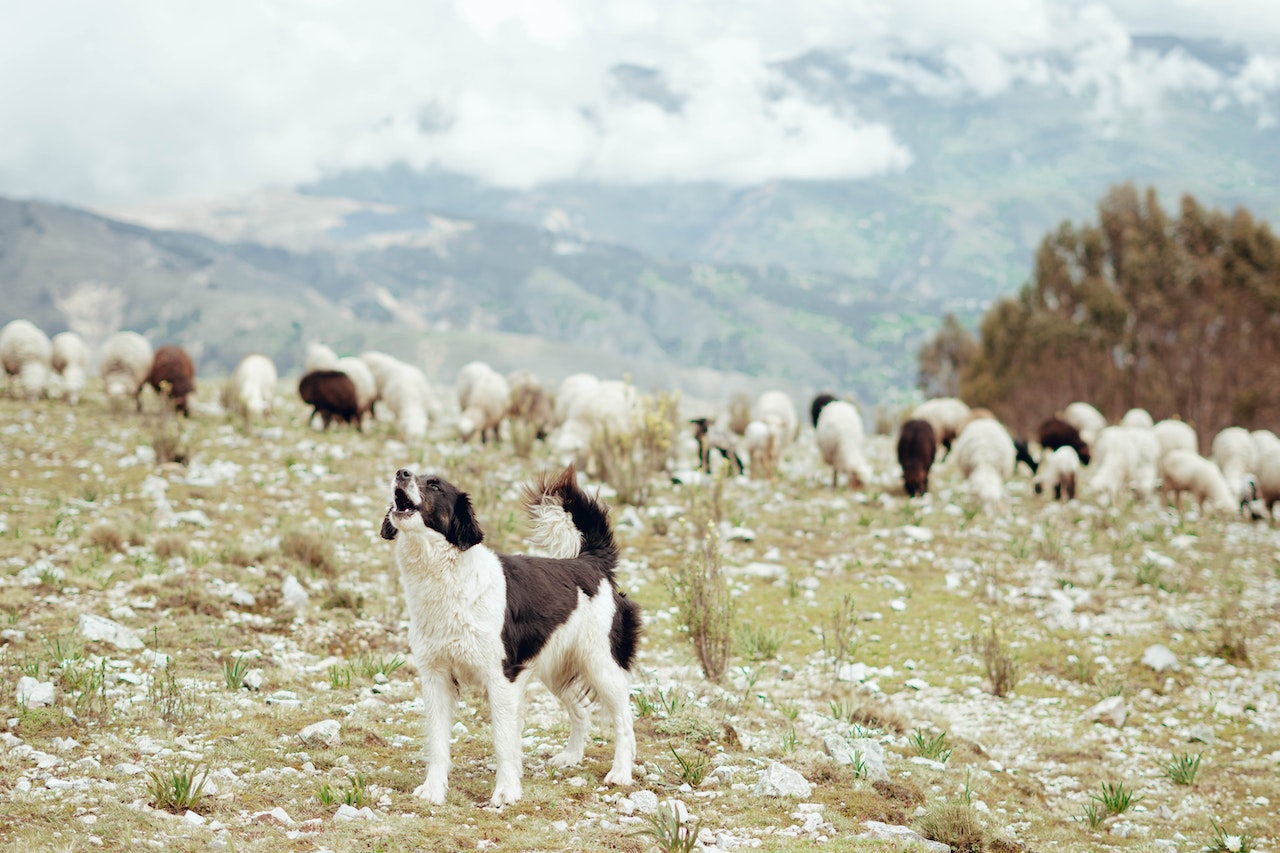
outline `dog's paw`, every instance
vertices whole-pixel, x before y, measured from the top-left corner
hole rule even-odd
[[[575,766],[581,763],[583,759],[583,753],[579,752],[575,753],[568,750],[565,750],[548,759],[548,766],[554,768],[561,768]]]
[[[604,778],[604,785],[630,786],[634,783],[631,768],[614,766]]]
[[[521,784],[519,782],[512,784],[502,784],[497,786],[490,801],[490,807],[499,807],[517,802],[522,797],[522,791]]]
[[[415,789],[413,793],[414,797],[421,799],[435,805],[441,805],[444,803],[447,786],[443,780],[436,780],[428,779]]]

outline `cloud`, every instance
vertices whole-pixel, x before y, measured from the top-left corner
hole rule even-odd
[[[403,163],[440,166],[515,188],[574,178],[611,182],[700,181],[750,184],[779,179],[857,178],[903,169],[913,157],[890,128],[846,107],[816,103],[792,87],[776,63],[814,49],[848,50],[864,68],[899,74],[930,95],[995,96],[1021,81],[1049,81],[1090,93],[1102,115],[1157,101],[1171,92],[1210,87],[1261,110],[1274,88],[1264,59],[1233,80],[1218,80],[1189,56],[1141,57],[1131,47],[1133,28],[1162,23],[1162,30],[1243,39],[1261,53],[1280,57],[1280,26],[1263,13],[1272,0],[1236,0],[1229,15],[1183,0],[1161,19],[1165,1],[1123,0],[1080,8],[1066,0],[969,0],[960,13],[950,0],[732,0],[627,0],[390,0],[364,5],[287,0],[217,5],[54,0],[15,6],[0,33],[0,99],[7,131],[0,135],[0,192],[98,204],[215,194],[305,182],[340,170]],[[651,97],[620,89],[617,67],[635,68]],[[930,68],[901,61],[903,51],[934,58]]]

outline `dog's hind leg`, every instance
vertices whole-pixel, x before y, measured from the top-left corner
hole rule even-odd
[[[549,766],[559,768],[577,765],[582,761],[590,729],[590,704],[581,683],[570,680],[555,686],[555,692],[564,707],[569,719],[570,729],[569,739],[564,750],[548,760]]]
[[[458,700],[456,684],[447,675],[420,666],[423,699],[426,716],[426,748],[427,770],[424,782],[413,792],[415,796],[437,805],[444,803],[450,764],[450,740],[454,710]]]
[[[488,684],[487,691],[490,705],[497,771],[495,789],[489,805],[496,807],[518,801],[522,795],[521,780],[522,769],[521,742],[521,688],[499,675]]]
[[[604,779],[605,785],[633,785],[633,771],[636,749],[631,713],[629,676],[626,671],[617,665],[606,649],[602,660],[598,660],[592,670],[590,677],[591,681],[605,714],[613,721],[614,733],[614,756],[612,766]]]

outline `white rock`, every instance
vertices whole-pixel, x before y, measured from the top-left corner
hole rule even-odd
[[[297,610],[305,608],[309,601],[309,595],[294,575],[288,575],[282,585],[283,603],[288,607]]]
[[[316,746],[335,747],[340,743],[341,724],[337,721],[328,719],[310,725],[301,730],[297,737],[303,744]]]
[[[635,811],[641,814],[651,814],[656,813],[658,805],[658,799],[655,793],[642,789],[634,791],[629,794],[629,798],[634,806]]]
[[[1113,696],[1100,701],[1081,715],[1087,720],[1102,722],[1117,728],[1122,728],[1129,713],[1122,696]]]
[[[144,643],[131,629],[112,620],[91,614],[81,614],[79,618],[79,629],[82,636],[89,641],[102,641],[123,650],[134,650],[144,648]]]
[[[277,807],[269,811],[264,811],[256,813],[251,816],[251,820],[255,823],[261,823],[268,824],[272,823],[287,827],[295,826],[295,822],[291,817],[283,808]]]
[[[357,819],[361,817],[360,811],[351,805],[345,804],[341,804],[338,808],[333,817],[334,822],[343,822]]]
[[[55,696],[55,687],[52,681],[42,682],[35,678],[24,675],[18,680],[16,695],[17,705],[28,707],[47,707],[53,704]]]
[[[753,795],[774,797],[783,796],[808,797],[813,787],[801,774],[779,762],[774,762],[762,772],[759,780],[752,790]]]
[[[850,741],[837,735],[830,735],[824,738],[823,744],[826,751],[838,764],[853,766],[856,754],[863,764],[865,778],[874,781],[888,781],[889,777],[885,764],[883,748],[879,742],[869,738],[861,738]]]
[[[251,670],[244,676],[243,685],[250,690],[260,690],[264,681],[264,673],[262,669],[256,668]]]
[[[871,674],[869,669],[865,663],[857,662],[858,663],[843,664],[837,672],[836,676],[839,681],[860,683],[866,681]]]
[[[867,831],[855,837],[863,839],[894,842],[898,846],[905,845],[931,853],[950,853],[950,847],[944,843],[927,840],[909,828],[904,826],[883,823],[869,819],[865,825]]]
[[[917,691],[922,690],[928,687],[928,683],[922,679],[918,678],[912,678],[904,682],[904,686]]]
[[[625,816],[633,815],[636,809],[634,802],[629,797],[622,797],[617,801],[616,808],[619,814]]]
[[[907,525],[901,528],[901,533],[908,539],[919,542],[926,542],[931,541],[934,536],[933,532],[925,528],[913,525]]]
[[[1142,663],[1157,672],[1162,672],[1168,670],[1176,671],[1180,668],[1175,654],[1163,644],[1154,644],[1145,650],[1141,659]]]

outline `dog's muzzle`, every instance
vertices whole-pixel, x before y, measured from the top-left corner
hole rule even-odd
[[[393,496],[395,509],[398,513],[411,513],[417,509],[420,497],[413,471],[406,469],[401,469],[396,472],[394,483],[394,492]]]

